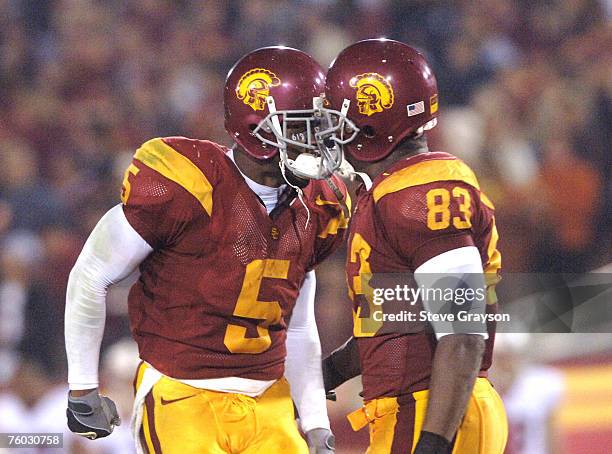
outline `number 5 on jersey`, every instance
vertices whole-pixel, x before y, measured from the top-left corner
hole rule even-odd
[[[259,259],[251,262],[247,265],[241,291],[232,316],[262,320],[257,327],[258,337],[246,338],[247,329],[241,325],[228,324],[223,342],[230,352],[255,354],[264,352],[272,345],[268,327],[280,321],[282,314],[280,304],[276,301],[259,301],[258,299],[261,283],[264,278],[287,279],[290,264],[290,260],[270,259]]]

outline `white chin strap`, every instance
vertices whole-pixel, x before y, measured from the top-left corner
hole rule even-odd
[[[309,224],[310,218],[311,216],[310,211],[304,200],[303,193],[302,189],[296,185],[290,182],[286,175],[285,163],[284,163],[283,159],[279,160],[279,165],[283,178],[287,184],[289,186],[295,190],[298,198],[300,202],[306,211],[307,215],[306,223],[304,228],[307,229]]]
[[[437,124],[437,118],[434,118],[428,122],[427,123],[416,130],[416,135],[420,136],[421,135],[426,131],[433,129]]]
[[[321,175],[323,171],[321,163],[322,158],[308,153],[300,153],[295,160],[287,159],[291,165],[291,170],[296,176],[307,179],[311,179]]]

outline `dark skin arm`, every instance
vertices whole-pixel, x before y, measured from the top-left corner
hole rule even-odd
[[[439,341],[434,355],[427,410],[422,430],[441,435],[449,441],[453,439],[463,417],[480,368],[485,347],[485,342],[483,336],[470,334],[453,334],[442,337]]]
[[[358,348],[356,339],[352,336],[341,346],[324,359],[322,368],[325,388],[326,392],[334,389],[346,381],[361,374]]]

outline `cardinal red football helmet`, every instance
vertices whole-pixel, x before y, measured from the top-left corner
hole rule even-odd
[[[336,135],[332,138],[335,142],[343,145],[344,151],[357,160],[371,162],[380,160],[388,156],[397,145],[408,136],[435,127],[438,111],[438,96],[436,79],[430,67],[420,52],[401,42],[385,39],[372,39],[358,42],[344,49],[332,64],[327,74],[325,93],[326,107],[337,114],[344,109],[346,118],[351,121],[359,130],[352,141],[340,140]],[[340,125],[343,122],[341,114]]]
[[[314,59],[305,53],[296,49],[279,46],[258,49],[242,57],[227,74],[224,92],[225,127],[228,133],[248,154],[259,159],[268,159],[274,156],[281,150],[285,157],[287,144],[307,150],[317,150],[317,146],[311,143],[311,131],[314,135],[314,116],[313,99],[321,99],[324,89],[324,71]],[[302,122],[302,132],[296,134],[295,129],[290,127],[297,122]]]

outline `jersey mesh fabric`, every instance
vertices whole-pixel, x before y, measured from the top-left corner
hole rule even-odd
[[[138,185],[137,189],[142,197],[159,198],[163,198],[169,194],[169,190],[168,185],[163,182],[156,180],[151,179],[144,182],[142,185]]]
[[[249,263],[257,258],[265,257],[268,249],[268,242],[267,238],[248,206],[243,195],[238,193],[233,202],[231,212],[232,216],[230,225],[236,226],[236,236],[233,245],[233,250],[240,263],[245,266]]]
[[[475,181],[467,182],[439,171],[439,167],[446,168],[449,162],[456,162],[458,168],[466,166],[450,154],[437,152],[423,154],[397,163],[382,176],[376,179],[370,191],[361,190],[356,201],[357,209],[350,226],[349,247],[358,234],[371,250],[366,258],[363,250],[350,252],[349,258],[356,254],[360,257],[355,261],[347,260],[346,266],[348,281],[350,286],[358,275],[365,259],[372,273],[413,273],[415,269],[430,258],[452,249],[474,245],[479,249],[484,267],[487,263],[494,222],[494,210],[483,203]],[[428,388],[436,340],[433,333],[426,325],[420,328],[418,324],[401,322],[397,326],[393,322],[375,326],[375,335],[368,334],[358,339],[362,369],[365,400],[386,396],[398,396]],[[427,195],[432,190],[448,192],[450,200],[448,227],[431,229]],[[425,169],[424,173],[399,182],[384,195],[375,200],[374,193],[385,179],[403,171],[402,175],[411,175],[406,169],[416,164]],[[489,335],[481,368],[483,375],[490,366],[494,339],[495,326],[491,322],[488,326]],[[465,196],[454,202],[453,192],[467,194],[471,216],[469,224],[451,221],[455,218],[465,221],[465,215],[460,206]],[[368,302],[363,295],[355,294],[355,290],[351,285],[355,312],[359,306],[362,314],[369,314],[364,308]],[[487,312],[496,312],[497,304],[488,304]],[[430,182],[430,174],[440,175],[439,179]],[[412,184],[420,178],[423,184]],[[414,307],[423,307],[419,301]],[[397,329],[401,324],[403,331]]]
[[[340,213],[338,208],[316,206],[315,197],[329,198],[324,185],[318,182],[311,183],[306,191],[306,201],[312,214],[311,227],[304,231],[306,211],[300,203],[295,203],[283,210],[272,220],[257,197],[248,186],[234,164],[225,154],[227,149],[212,142],[178,138],[164,138],[143,144],[132,163],[139,171],[127,175],[131,190],[124,207],[126,218],[138,233],[153,246],[154,252],[141,264],[141,276],[130,291],[129,302],[130,324],[142,358],[167,376],[182,379],[201,379],[233,376],[261,380],[272,380],[283,376],[287,322],[290,316],[306,272],[322,257],[341,243],[344,230],[329,235],[323,240],[317,237],[320,228]],[[287,266],[286,277],[266,277],[263,271],[269,264]],[[254,349],[248,340],[268,336],[270,342],[262,349]],[[164,160],[184,166],[179,169],[154,167]],[[281,312],[280,320],[269,309],[270,302],[278,302]],[[210,187],[207,194],[202,188]]]

